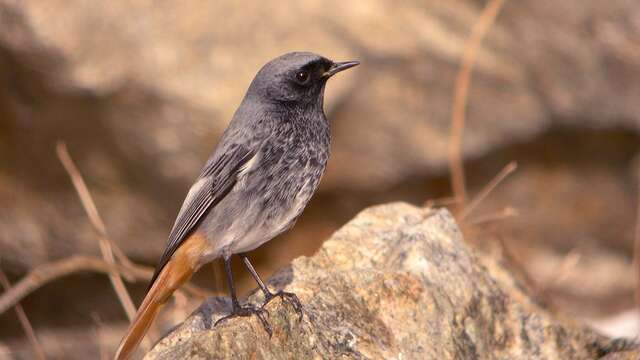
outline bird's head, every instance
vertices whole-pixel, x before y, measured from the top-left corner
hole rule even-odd
[[[274,59],[264,65],[254,78],[247,92],[247,97],[256,98],[261,101],[304,105],[317,104],[321,105],[326,81],[334,74],[360,64],[356,61],[335,62],[316,54],[308,52],[291,52]]]

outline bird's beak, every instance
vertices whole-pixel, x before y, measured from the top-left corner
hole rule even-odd
[[[348,61],[344,62],[337,62],[333,63],[329,70],[326,71],[323,75],[323,77],[328,78],[336,74],[337,73],[355,66],[359,65],[361,63],[358,61]]]

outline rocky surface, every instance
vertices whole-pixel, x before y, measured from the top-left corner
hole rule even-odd
[[[295,292],[304,305],[305,313],[302,322],[289,304],[276,300],[267,306],[269,320],[273,327],[273,338],[269,337],[255,318],[235,318],[212,328],[213,323],[230,309],[222,298],[209,298],[194,314],[157,344],[144,359],[334,359],[341,358],[364,359],[594,359],[616,352],[620,347],[584,327],[558,320],[533,302],[517,281],[498,264],[487,259],[479,260],[464,243],[460,232],[448,211],[422,209],[398,203],[367,209],[336,233],[314,256],[299,258],[268,281],[273,288]],[[253,294],[249,301],[260,303],[260,295]]]

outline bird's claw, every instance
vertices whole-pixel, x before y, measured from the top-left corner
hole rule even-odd
[[[290,304],[298,315],[300,322],[303,318],[303,307],[296,294],[288,292],[283,291],[279,291],[274,294],[270,294],[266,297],[264,302],[261,308],[263,308],[275,298],[278,297]]]
[[[237,317],[248,317],[254,315],[258,318],[264,329],[271,339],[272,335],[272,330],[271,326],[264,315],[269,316],[269,312],[265,309],[252,306],[247,306],[241,307],[243,306],[234,307],[232,313],[219,319],[215,322],[214,327],[220,323],[226,320]]]

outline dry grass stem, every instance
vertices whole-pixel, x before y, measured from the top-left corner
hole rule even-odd
[[[462,213],[460,218],[463,220],[473,212],[477,207],[498,185],[506,178],[514,172],[517,168],[517,163],[514,161],[512,161],[503,168],[475,197],[464,209]]]
[[[104,328],[104,324],[101,320],[98,314],[94,312],[91,315],[93,322],[94,320],[94,325],[93,329],[95,333],[95,338],[98,345],[99,352],[100,356],[100,360],[109,360],[109,355],[104,345],[104,337],[102,329]]]
[[[460,68],[457,74],[454,88],[450,134],[449,151],[449,165],[450,169],[453,194],[463,208],[467,200],[464,170],[462,155],[462,140],[465,124],[466,108],[468,93],[472,71],[483,39],[495,20],[505,0],[490,0],[487,4],[473,28],[469,39],[465,47]]]
[[[46,356],[43,348],[36,336],[33,328],[24,310],[20,304],[17,302],[13,305],[20,323],[31,345],[36,358],[40,360],[46,360]],[[2,269],[0,269],[0,282],[6,293],[11,287],[11,285],[6,275]]]
[[[582,256],[577,249],[573,249],[567,253],[562,260],[557,266],[555,270],[551,272],[550,277],[544,281],[539,288],[539,291],[544,294],[549,290],[555,287],[562,285],[562,282],[566,281],[572,270],[577,266],[580,261]]]
[[[540,296],[540,291],[537,282],[532,278],[522,262],[511,249],[507,242],[501,235],[498,239],[498,244],[501,251],[501,258],[507,263],[509,268],[524,284],[530,291],[533,296],[538,300],[546,303],[546,300]]]
[[[76,255],[65,259],[44,264],[36,267],[11,287],[6,290],[0,297],[0,315],[16,304],[22,299],[33,291],[51,281],[64,276],[79,272],[87,271],[111,274],[127,273],[127,269],[121,266],[114,264],[110,264],[99,258]]]
[[[101,253],[106,262],[111,264],[115,264],[114,254],[112,248],[117,247],[108,238],[106,227],[97,209],[89,191],[80,173],[69,154],[66,145],[62,142],[58,142],[56,149],[58,157],[68,174],[80,199],[84,209],[88,216],[92,225],[98,234]],[[123,281],[118,274],[110,273],[109,277],[115,292],[123,307],[130,321],[133,319],[136,313],[136,309]]]
[[[114,273],[118,273],[130,282],[150,280],[153,273],[153,268],[137,265],[131,267],[115,264],[110,264],[99,258],[77,255],[65,259],[41,265],[32,270],[17,283],[0,295],[0,315],[11,307],[16,305],[19,301],[40,287],[60,277],[66,276],[74,273],[88,271],[109,274]],[[190,283],[188,283],[183,286],[184,291],[195,297],[204,298],[213,295],[213,292],[201,288]]]
[[[636,218],[635,231],[634,238],[633,259],[633,263],[635,271],[636,282],[635,291],[635,298],[636,306],[640,309],[640,180],[638,186]]]
[[[470,225],[475,226],[491,222],[500,221],[512,218],[518,216],[519,214],[518,210],[512,207],[508,206],[500,211],[479,216],[464,223],[466,225]]]

